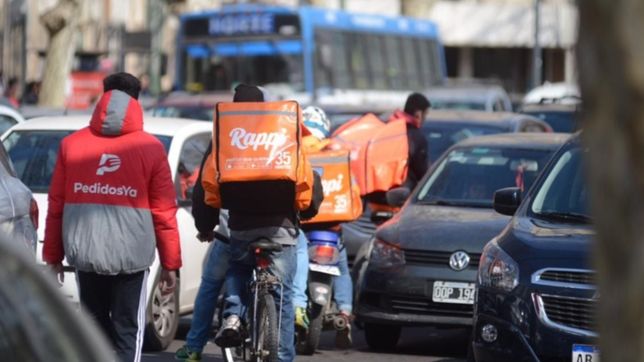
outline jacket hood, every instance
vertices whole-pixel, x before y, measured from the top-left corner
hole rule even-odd
[[[137,131],[143,130],[143,114],[142,109],[138,101],[124,92],[117,90],[112,90],[103,94],[96,106],[90,122],[90,128],[97,133],[106,136],[118,136]]]
[[[400,119],[404,120],[407,124],[411,125],[417,128],[420,128],[420,121],[416,119],[412,116],[401,110],[396,110],[392,115],[389,120],[389,121],[393,120]]]

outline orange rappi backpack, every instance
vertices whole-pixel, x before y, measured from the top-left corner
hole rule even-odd
[[[334,151],[324,151],[306,154],[313,168],[321,177],[324,194],[324,199],[319,208],[318,214],[312,219],[302,222],[307,224],[340,222],[352,221],[358,218],[362,212],[362,205],[359,192],[354,192],[355,189],[352,180],[349,156],[349,150],[338,150]]]
[[[385,191],[403,184],[407,176],[408,146],[405,121],[396,120],[386,123],[370,113],[348,122],[336,130],[332,136],[332,148],[345,148],[351,150],[351,168],[363,196],[374,192]]]
[[[204,168],[203,184],[206,195],[206,203],[214,207],[251,212],[288,212],[294,209],[301,211],[309,207],[312,199],[313,176],[312,169],[301,150],[301,109],[296,101],[281,101],[279,102],[255,102],[221,103],[217,104],[214,119],[213,142],[213,151]]]

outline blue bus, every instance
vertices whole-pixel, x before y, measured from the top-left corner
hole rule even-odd
[[[217,10],[184,14],[180,19],[177,66],[176,89],[191,91],[212,91],[229,90],[239,82],[262,85],[310,96],[314,100],[323,94],[333,93],[338,90],[379,91],[403,91],[420,90],[443,83],[446,77],[444,54],[434,22],[404,17],[392,17],[358,14],[306,6],[295,8],[245,4],[225,6]]]

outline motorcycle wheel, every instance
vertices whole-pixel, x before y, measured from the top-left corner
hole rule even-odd
[[[304,355],[313,355],[318,347],[323,327],[324,312],[325,308],[317,304],[313,303],[312,304],[309,311],[309,320],[310,322],[308,332],[303,340],[300,341],[297,346],[297,353]]]

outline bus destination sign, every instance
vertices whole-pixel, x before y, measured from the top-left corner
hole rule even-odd
[[[273,34],[277,35],[290,36],[299,34],[299,21],[297,15],[265,13],[237,13],[233,14],[220,14],[212,15],[206,18],[196,18],[187,20],[184,24],[184,34],[188,37],[235,37],[264,36]]]

